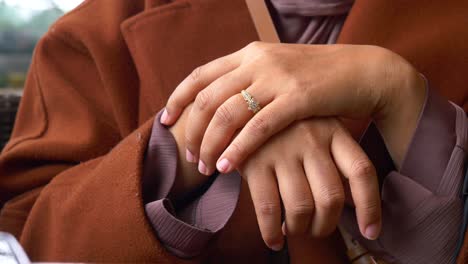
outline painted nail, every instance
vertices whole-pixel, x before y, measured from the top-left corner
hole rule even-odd
[[[224,173],[230,170],[231,169],[231,165],[229,161],[225,158],[222,159],[222,160],[217,163],[217,167],[218,171]]]
[[[279,244],[272,245],[271,248],[272,250],[277,251],[281,251],[283,247],[282,243],[277,243]]]
[[[186,150],[186,160],[191,163],[196,163],[197,161],[194,155],[187,149]]]
[[[205,175],[208,175],[208,171],[205,163],[201,160],[200,159],[198,166],[198,168],[199,172]]]
[[[162,113],[161,118],[160,120],[162,124],[166,124],[167,125],[169,115],[168,117],[168,113],[166,109],[163,111],[163,115]]]
[[[368,225],[365,229],[365,233],[364,234],[366,238],[370,240],[374,240],[377,239],[379,231],[379,225],[377,224],[370,224],[372,225]]]

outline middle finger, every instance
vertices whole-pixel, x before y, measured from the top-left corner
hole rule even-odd
[[[200,149],[200,163],[202,161],[208,175],[214,171],[216,167],[215,165],[216,161],[232,139],[237,130],[245,126],[245,124],[254,116],[253,111],[249,110],[248,105],[245,101],[241,93],[237,93],[221,105],[215,112],[208,126],[204,132],[202,143]],[[262,106],[268,104],[273,98],[273,92],[269,89],[265,89],[261,82],[256,82],[245,90],[253,96]],[[225,171],[231,168],[224,168],[219,171]],[[220,164],[222,167],[224,164]]]
[[[344,203],[344,192],[342,183],[336,167],[333,161],[330,153],[323,149],[316,149],[305,153],[304,158],[304,167],[313,195],[315,203],[315,210],[310,230],[312,236],[317,237],[322,237],[331,233],[336,227],[338,223]]]
[[[186,138],[187,160],[190,162],[197,162],[197,158],[199,153],[200,145],[202,141],[204,133],[216,109],[225,101],[234,94],[250,85],[250,80],[245,73],[244,67],[240,67],[224,75],[215,80],[199,93],[196,98],[190,113],[186,127]]]

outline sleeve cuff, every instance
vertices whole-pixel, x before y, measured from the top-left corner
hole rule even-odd
[[[463,135],[463,128],[456,124],[459,118],[457,112],[462,112],[464,117],[464,111],[460,109],[438,95],[431,89],[427,88],[427,93],[425,102],[415,131],[399,172],[400,173],[412,179],[431,191],[435,191],[441,183],[442,177],[448,165],[455,145],[462,145],[466,144],[466,135]],[[395,169],[392,159],[378,130],[374,124],[371,124],[366,131],[360,141],[361,146],[374,164],[378,173],[380,182],[382,184],[385,176]]]
[[[156,233],[167,249],[176,255],[183,258],[189,258],[199,255],[207,245],[212,236],[222,229],[227,223],[231,217],[236,207],[239,198],[241,178],[238,173],[233,173],[219,175],[205,193],[186,207],[176,212],[168,199],[164,199],[153,202],[146,205],[146,211],[149,219],[153,226]]]
[[[152,132],[149,142],[144,164],[144,170],[142,182],[146,214],[156,234],[166,249],[181,258],[189,258],[199,255],[209,242],[212,237],[225,226],[231,217],[236,207],[240,192],[241,176],[237,173],[213,175],[214,179],[211,184],[206,184],[195,192],[202,194],[188,202],[186,206],[176,210],[170,200],[166,198],[175,182],[178,154],[175,139],[165,126],[160,123],[161,111],[157,115],[154,121]]]
[[[156,116],[153,123],[152,131],[145,157],[143,170],[142,183],[144,203],[146,203],[164,198],[168,195],[175,181],[178,156],[177,146],[174,138],[164,125],[160,124],[160,118],[162,114],[161,110]]]
[[[421,113],[418,124],[399,172],[395,171],[392,160],[378,131],[374,125],[370,126],[362,138],[360,143],[373,162],[379,174],[382,190],[383,227],[380,238],[376,241],[367,241],[360,236],[353,208],[346,208],[342,220],[346,229],[369,249],[389,262],[398,260],[403,263],[410,262],[416,258],[427,260],[431,259],[439,264],[442,259],[446,261],[454,258],[460,231],[464,234],[462,223],[462,214],[463,202],[461,198],[468,137],[468,122],[464,110],[439,96],[435,92],[428,88],[425,104]]]
[[[437,94],[432,89],[428,88],[425,104],[413,137],[401,166],[400,173],[416,181],[431,191],[436,191],[439,186],[442,182],[443,176],[447,168],[457,141],[457,135],[459,131],[457,131],[457,109],[448,101]]]
[[[214,232],[193,226],[175,217],[175,211],[168,199],[157,200],[146,205],[146,211],[149,219],[160,240],[169,251],[178,256],[184,258],[188,258],[194,256],[201,251],[208,242],[214,233]]]

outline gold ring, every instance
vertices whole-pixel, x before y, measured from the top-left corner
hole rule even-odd
[[[261,107],[258,101],[255,100],[246,90],[242,90],[241,93],[244,99],[247,103],[248,105],[248,109],[252,111],[254,114],[258,113],[261,109]]]

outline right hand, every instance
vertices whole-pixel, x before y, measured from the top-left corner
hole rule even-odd
[[[349,181],[352,199],[356,208],[357,219],[361,233],[368,239],[376,239],[381,229],[381,208],[378,182],[375,169],[365,153],[346,130],[337,118],[314,118],[309,120],[298,121],[272,138],[246,159],[238,169],[242,176],[248,183],[263,240],[272,250],[280,250],[284,244],[284,235],[295,237],[323,237],[334,231],[339,221],[345,199],[344,182],[341,174]],[[284,207],[285,223],[281,220],[282,210],[281,203]]]

